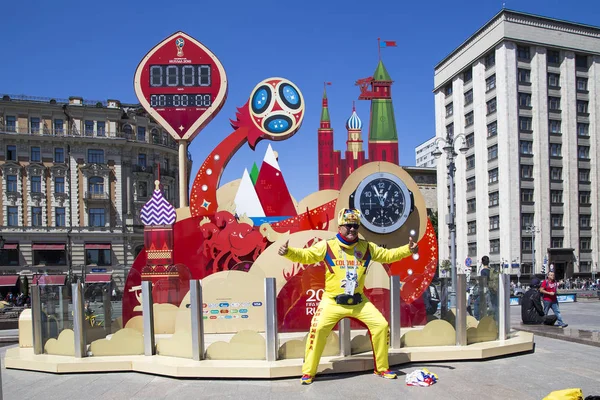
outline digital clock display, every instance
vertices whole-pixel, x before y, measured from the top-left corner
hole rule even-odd
[[[212,104],[212,98],[211,94],[199,94],[195,95],[179,94],[154,94],[150,96],[150,103],[151,107],[210,107]]]
[[[211,66],[207,64],[198,64],[196,65],[150,65],[150,87],[206,87],[211,86]]]

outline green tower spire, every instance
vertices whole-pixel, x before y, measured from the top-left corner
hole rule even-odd
[[[398,137],[391,95],[391,86],[393,82],[381,59],[373,75],[373,81],[372,83],[374,95],[371,101],[371,115],[369,131],[369,141],[397,141]]]
[[[328,105],[326,89],[324,88],[322,103],[322,112],[320,121],[323,122],[330,122],[330,118],[328,109]]]

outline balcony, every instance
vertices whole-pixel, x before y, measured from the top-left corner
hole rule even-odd
[[[85,194],[85,200],[94,201],[106,201],[110,200],[110,196],[109,193],[103,192],[87,191]]]

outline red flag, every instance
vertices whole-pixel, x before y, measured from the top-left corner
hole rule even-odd
[[[381,42],[381,47],[397,47],[397,45],[396,41],[385,41]]]
[[[332,82],[325,82],[325,85],[332,85]]]

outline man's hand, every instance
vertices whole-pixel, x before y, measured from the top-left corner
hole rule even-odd
[[[411,237],[413,236],[409,237],[409,248],[411,252],[411,253],[415,254],[418,253],[418,244],[412,240],[414,239]]]
[[[278,253],[281,257],[282,256],[286,255],[288,252],[289,239],[279,248]]]

